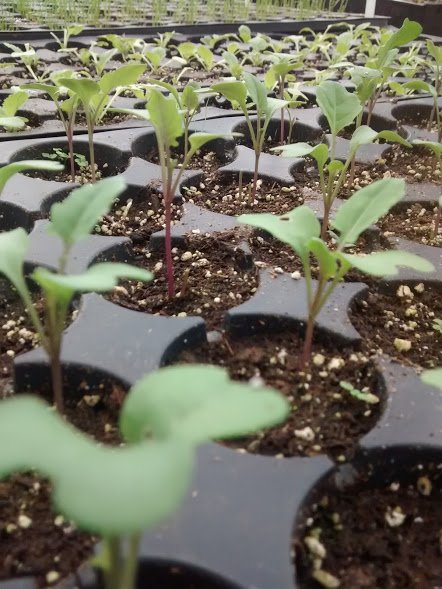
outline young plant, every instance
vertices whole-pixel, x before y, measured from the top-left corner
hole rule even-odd
[[[313,146],[306,143],[297,143],[273,149],[280,151],[283,156],[290,157],[296,157],[309,156],[315,159],[318,168],[320,189],[322,194],[324,207],[321,236],[324,241],[326,237],[331,209],[345,181],[348,169],[355,157],[359,148],[363,145],[369,144],[379,139],[391,142],[397,142],[408,147],[412,146],[394,131],[386,130],[378,133],[366,125],[358,126],[351,137],[347,157],[344,162],[335,159],[336,143],[340,132],[346,127],[352,124],[361,112],[362,107],[357,97],[348,91],[338,82],[324,81],[317,89],[317,102],[328,123],[331,136],[330,145],[321,144]]]
[[[125,443],[118,448],[95,443],[90,437],[78,431],[39,399],[24,395],[1,402],[0,411],[0,445],[8,450],[0,455],[0,478],[25,470],[32,470],[51,480],[53,491],[52,499],[57,513],[61,513],[79,528],[102,537],[103,552],[94,559],[93,565],[101,570],[105,589],[135,589],[140,538],[143,530],[161,523],[178,509],[190,486],[197,447],[210,440],[244,436],[281,422],[289,412],[289,405],[282,395],[269,388],[258,389],[229,380],[226,371],[217,367],[199,365],[165,368],[143,378],[133,386],[126,397],[121,411],[119,427]]]
[[[268,127],[274,113],[279,109],[284,109],[287,105],[287,101],[268,97],[268,92],[264,84],[257,79],[254,75],[246,72],[244,75],[244,81],[228,81],[216,84],[212,86],[211,90],[222,95],[243,112],[249,132],[250,137],[255,154],[255,162],[253,178],[251,189],[249,193],[249,203],[252,204],[255,200],[259,168],[259,161],[262,151]],[[253,123],[249,114],[249,108],[256,108],[256,127]]]
[[[146,270],[120,263],[96,263],[80,274],[70,275],[66,273],[66,267],[71,250],[76,243],[89,235],[99,218],[108,212],[117,196],[122,192],[125,186],[124,181],[119,178],[110,178],[93,185],[88,185],[75,190],[62,202],[54,204],[51,209],[51,221],[48,228],[49,233],[59,238],[63,246],[56,273],[40,266],[31,273],[31,279],[41,289],[45,304],[45,319],[41,320],[34,307],[24,273],[24,260],[29,247],[29,235],[21,228],[0,234],[0,271],[14,286],[23,302],[41,343],[49,358],[50,362],[54,403],[60,414],[64,409],[61,360],[62,338],[70,305],[75,293],[96,292],[105,292],[111,290],[121,278],[149,281],[153,276]],[[47,166],[56,166],[56,163],[45,162]]]
[[[94,130],[96,125],[103,117],[111,106],[116,97],[128,86],[135,83],[145,70],[145,66],[141,64],[128,64],[122,66],[118,69],[104,74],[97,82],[88,78],[62,78],[58,79],[58,84],[65,87],[69,90],[72,101],[81,106],[85,114],[88,133],[89,147],[89,160],[91,172],[91,177],[93,184],[96,180],[96,170],[94,144]]]
[[[436,157],[438,162],[439,176],[441,179],[441,185],[442,183],[442,143],[427,141],[417,139],[413,141],[413,145],[421,146],[428,149],[433,152]],[[438,236],[441,223],[442,213],[442,195],[439,199],[434,221],[434,226],[432,230],[431,237],[434,238]]]
[[[21,116],[17,116],[17,112],[26,101],[28,98],[28,93],[23,90],[17,90],[5,98],[0,108],[0,127],[4,128],[8,131],[18,131],[24,129],[28,120],[27,118]]]
[[[42,157],[49,160],[57,161],[65,165],[70,159],[70,154],[65,152],[62,148],[53,148],[51,152],[42,153]],[[83,154],[73,153],[73,158],[75,163],[80,171],[85,171],[89,166],[88,162],[86,158]]]
[[[272,61],[272,65],[267,70],[264,77],[264,81],[268,89],[273,89],[276,84],[277,88],[277,95],[281,100],[285,100],[285,94],[286,82],[290,77],[290,73],[294,70],[299,69],[302,65],[302,59],[301,61],[295,56],[277,53],[269,53],[269,57]],[[285,110],[283,107],[281,110],[280,135],[280,144],[283,145],[285,138],[285,125],[284,116]],[[290,79],[294,80],[293,75]]]
[[[14,44],[5,42],[4,45],[11,50],[11,57],[19,59],[28,72],[35,81],[40,81],[46,77],[46,72],[40,77],[37,72],[40,61],[36,53],[35,49],[31,47],[29,43],[25,43],[24,50]]]
[[[51,32],[51,35],[59,45],[59,51],[66,52],[70,50],[69,45],[70,37],[80,35],[84,29],[84,25],[78,24],[74,24],[66,27],[63,31],[63,39],[60,39],[55,33]]]
[[[254,214],[242,215],[238,218],[239,222],[263,229],[281,241],[289,245],[298,255],[302,263],[306,285],[307,311],[307,318],[303,349],[299,366],[303,369],[309,365],[312,349],[314,327],[316,319],[336,287],[352,267],[364,273],[375,276],[389,276],[397,274],[399,266],[409,267],[423,272],[431,272],[434,268],[430,262],[414,254],[398,250],[382,251],[369,254],[346,254],[345,249],[354,244],[363,232],[385,214],[402,198],[405,192],[405,181],[391,178],[380,180],[357,191],[341,206],[332,221],[333,230],[336,234],[336,245],[332,249],[320,237],[320,224],[312,210],[306,206],[301,206],[284,215],[278,217],[272,214]],[[312,279],[310,260],[312,255],[319,269],[318,281]]]

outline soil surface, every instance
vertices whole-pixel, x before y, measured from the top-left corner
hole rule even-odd
[[[433,368],[442,365],[442,291],[440,287],[425,285],[421,283],[415,285],[399,284],[390,288],[388,292],[384,292],[381,286],[371,286],[367,294],[355,300],[350,310],[351,321],[362,337],[364,351],[370,355],[381,351],[403,364],[426,368]]]
[[[378,222],[378,226],[382,229],[384,237],[391,236],[398,236],[427,245],[433,246],[442,247],[442,226],[436,236],[434,232],[437,207],[426,204],[415,204],[404,210],[395,212],[387,215]]]
[[[334,491],[321,495],[316,503],[305,512],[301,535],[295,541],[296,562],[301,589],[318,589],[324,586],[311,577],[326,573],[337,582],[325,586],[346,589],[435,589],[441,586],[442,576],[441,541],[442,517],[442,489],[440,465],[415,471],[408,482],[394,482],[383,488],[368,488],[362,483],[345,491]],[[322,573],[314,572],[313,561]]]
[[[242,249],[233,247],[220,238],[200,237],[196,235],[188,239],[186,246],[173,248],[176,291],[175,298],[169,299],[167,295],[166,270],[163,251],[146,252],[138,256],[135,263],[154,272],[155,277],[152,282],[145,284],[133,281],[127,281],[123,283],[107,296],[108,299],[127,308],[167,316],[201,316],[206,320],[209,328],[222,328],[225,311],[245,301],[253,295],[258,285],[257,273]]]
[[[264,431],[255,436],[230,444],[253,453],[281,456],[312,456],[326,453],[341,462],[352,456],[358,439],[372,428],[378,419],[382,406],[382,397],[379,390],[377,370],[367,356],[352,348],[320,343],[321,338],[317,335],[312,356],[312,362],[308,371],[300,372],[299,359],[302,347],[302,340],[294,327],[282,333],[269,334],[264,332],[260,335],[235,339],[226,337],[193,350],[183,352],[173,363],[208,363],[225,367],[233,379],[248,382],[257,386],[271,386],[281,391],[289,399],[292,409],[288,418],[283,424]],[[349,383],[356,389],[377,396],[377,402],[369,403],[357,398],[340,385],[341,381]]]

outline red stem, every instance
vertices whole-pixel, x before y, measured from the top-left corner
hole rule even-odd
[[[172,201],[170,193],[170,187],[169,187],[164,195],[165,203],[165,253],[168,295],[169,299],[173,298],[175,294],[174,268],[172,254],[171,225],[171,216]]]
[[[440,207],[438,207],[438,208],[435,219],[434,230],[434,237],[436,238],[438,236],[440,224],[442,213],[442,208]]]
[[[311,356],[312,352],[313,334],[314,328],[314,320],[312,315],[310,312],[307,322],[305,334],[304,339],[304,344],[302,354],[300,358],[300,369],[302,370],[306,368],[310,363]]]

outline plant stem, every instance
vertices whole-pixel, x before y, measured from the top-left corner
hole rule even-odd
[[[86,114],[88,133],[89,153],[91,176],[91,182],[94,183],[96,182],[95,157],[94,148],[93,140],[94,142],[94,124],[90,113]]]
[[[435,238],[438,236],[439,230],[442,214],[442,208],[438,205],[435,219],[433,231],[433,237]]]
[[[167,188],[164,194],[165,218],[165,253],[166,267],[167,281],[168,295],[169,299],[173,298],[175,293],[174,274],[174,268],[172,255],[171,232],[171,214],[172,196],[170,193],[170,183],[168,182]]]
[[[285,109],[281,108],[280,134],[280,145],[282,146],[284,145],[285,125],[285,117],[284,113]],[[280,76],[279,81],[279,97],[282,101],[284,98],[284,92],[285,78],[282,76]]]
[[[120,579],[122,560],[120,539],[117,537],[108,537],[103,539],[109,565],[103,572],[106,589],[120,589]]]
[[[139,550],[140,534],[137,533],[130,536],[129,541],[128,553],[124,560],[121,575],[121,581],[119,589],[134,589],[138,565],[138,554]]]
[[[259,151],[255,151],[255,158],[254,173],[252,182],[252,186],[249,195],[249,205],[253,205],[256,196],[259,165],[260,151],[258,150]]]

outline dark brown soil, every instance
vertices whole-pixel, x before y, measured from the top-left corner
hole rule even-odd
[[[425,285],[421,284],[415,286],[399,285],[391,288],[389,293],[383,292],[380,287],[372,286],[367,295],[355,301],[350,311],[350,319],[363,338],[363,348],[368,355],[382,351],[403,364],[426,368],[433,368],[442,365],[442,333],[438,330],[436,321],[442,318],[442,292],[440,287]],[[411,349],[404,351],[400,351],[404,346]]]
[[[30,177],[53,181],[68,183],[72,183],[72,179],[68,165],[66,165],[64,170],[58,173],[41,171],[36,171],[30,170],[22,173]],[[124,168],[109,167],[107,163],[101,165],[95,164],[96,174],[96,180],[97,180],[111,176],[115,176],[124,171]],[[91,183],[91,172],[89,164],[86,168],[80,170],[77,164],[75,167],[76,173],[75,182],[81,184]]]
[[[442,488],[440,470],[434,465],[414,471],[407,482],[395,482],[385,487],[369,488],[362,483],[345,491],[332,491],[321,495],[318,502],[307,509],[294,544],[297,568],[301,589],[318,589],[323,586],[312,578],[314,559],[321,570],[327,572],[341,583],[327,585],[344,589],[437,589],[442,583],[441,536],[442,522]],[[317,558],[322,549],[326,551],[325,557]]]
[[[195,169],[202,170],[206,176],[206,174],[214,174],[218,169],[220,167],[227,164],[228,162],[223,160],[214,152],[209,152],[199,151],[191,159],[186,169]],[[153,147],[147,154],[145,159],[149,162],[159,165],[159,155],[156,147]],[[174,152],[172,156],[178,159],[179,165],[184,161],[184,154]]]
[[[380,414],[382,402],[377,373],[373,365],[366,356],[350,348],[338,347],[330,342],[325,345],[318,342],[314,345],[311,368],[307,374],[299,371],[299,360],[302,344],[301,339],[293,326],[292,331],[235,339],[226,337],[217,342],[204,345],[197,349],[183,352],[174,363],[208,363],[226,367],[231,377],[237,380],[274,387],[282,392],[290,401],[292,411],[285,423],[255,436],[232,444],[253,453],[284,456],[312,456],[326,453],[340,461],[352,456],[358,439],[372,428]],[[377,395],[381,402],[374,404],[369,404],[354,397],[340,386],[341,381],[350,382],[354,388]]]
[[[250,269],[244,252],[239,248],[235,248],[218,238],[199,237],[195,235],[189,238],[187,245],[173,249],[175,272],[176,294],[173,299],[168,299],[164,255],[163,251],[151,252],[139,256],[135,263],[155,272],[155,279],[150,283],[144,284],[132,281],[125,282],[107,296],[113,302],[127,308],[167,316],[199,316],[204,318],[210,328],[222,328],[225,311],[245,301],[253,295],[258,285],[257,273],[254,268]]]
[[[101,219],[100,223],[96,228],[96,233],[112,236],[122,236],[129,237],[132,241],[134,247],[138,250],[145,250],[148,244],[149,239],[152,233],[162,230],[165,222],[163,201],[161,195],[148,186],[145,190],[144,194],[138,195],[137,199],[123,204],[118,204],[111,212]],[[179,220],[181,216],[181,207],[176,204],[172,204],[172,217],[174,222]]]
[[[442,234],[439,230],[438,236],[433,235],[437,208],[427,204],[414,204],[405,210],[389,214],[379,221],[379,225],[385,236],[398,236],[427,245],[436,246],[442,246]]]
[[[296,185],[282,186],[277,182],[259,179],[254,203],[249,203],[249,195],[252,183],[244,178],[240,192],[240,180],[236,178],[232,179],[232,175],[228,174],[207,176],[202,185],[191,186],[183,192],[186,199],[209,210],[233,216],[251,212],[262,213],[266,212],[281,213],[291,210],[304,202],[304,197]]]

